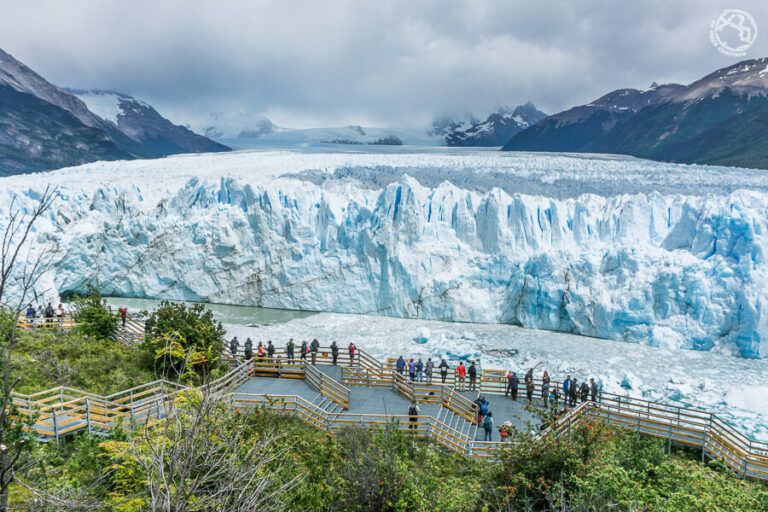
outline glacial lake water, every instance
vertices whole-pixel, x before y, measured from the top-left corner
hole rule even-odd
[[[273,325],[285,323],[297,319],[302,319],[317,314],[313,312],[275,309],[252,306],[245,306],[205,303],[206,308],[212,311],[216,319],[226,324],[243,325]],[[157,308],[160,303],[159,300],[128,298],[106,297],[107,302],[115,309],[123,306],[128,307],[130,312],[138,312],[144,310],[151,311]],[[173,302],[182,302],[188,305],[195,304],[191,302],[175,301]]]

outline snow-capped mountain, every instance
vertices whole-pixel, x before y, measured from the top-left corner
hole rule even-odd
[[[480,122],[476,117],[471,114],[467,114],[464,116],[459,117],[453,116],[442,116],[434,119],[430,128],[426,133],[431,136],[443,138],[450,133]]]
[[[768,262],[768,176],[757,170],[683,166],[631,159],[477,152],[473,153],[325,153],[311,150],[239,153],[129,162],[101,162],[52,172],[30,183],[27,176],[0,179],[0,218],[14,194],[31,203],[47,182],[60,186],[63,198],[37,228],[35,243],[57,241],[62,258],[40,287],[65,292],[83,292],[91,282],[107,294],[145,298],[171,298],[305,310],[376,314],[441,320],[504,323],[666,347],[712,350],[754,358],[768,357]]]
[[[714,72],[686,86],[677,84],[653,85],[648,90],[622,89],[610,93],[586,105],[578,106],[550,117],[512,137],[503,150],[621,153],[660,160],[768,168],[768,57],[741,62]]]
[[[241,138],[248,139],[254,139],[266,135],[285,130],[276,125],[269,119],[262,115],[241,111],[239,112],[215,112],[196,122],[192,123],[193,128],[211,138],[217,140]]]
[[[206,151],[227,151],[227,147],[194,134],[183,128],[173,125],[149,106],[127,96],[116,93],[103,93],[101,98],[87,97],[99,113],[94,113],[83,100],[64,89],[54,85],[6,52],[0,50],[0,175],[37,171],[99,160],[130,159],[140,157],[154,157],[183,152]]]
[[[483,121],[475,121],[468,125],[462,124],[457,126],[447,125],[445,136],[446,144],[450,146],[501,146],[508,142],[512,136],[534,125],[547,116],[538,110],[533,103],[529,102],[515,108],[503,107],[490,115]]]
[[[195,133],[183,126],[175,125],[161,115],[150,105],[145,102],[123,93],[104,90],[67,90],[85,103],[89,110],[114,127],[133,141],[137,142],[141,145],[133,150],[143,157],[160,157],[178,153],[227,151],[227,147]]]

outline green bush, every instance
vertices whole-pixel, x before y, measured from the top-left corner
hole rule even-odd
[[[95,288],[90,288],[88,295],[82,297],[77,295],[74,299],[73,304],[74,309],[72,314],[73,318],[77,324],[76,329],[79,333],[90,338],[105,340],[114,338],[118,330],[119,318],[111,313],[106,302],[101,296]]]
[[[142,353],[138,345],[126,345],[112,340],[86,337],[77,332],[68,333],[53,331],[39,330],[19,333],[18,343],[12,354],[12,360],[14,367],[14,376],[19,380],[14,390],[24,393],[31,393],[59,386],[65,386],[77,388],[94,393],[109,394],[120,391],[154,380],[156,376],[143,365]]]
[[[188,307],[184,304],[163,301],[157,309],[149,315],[145,325],[145,335],[144,348],[153,368],[167,378],[176,379],[181,378],[189,383],[200,383],[214,376],[216,371],[222,369],[223,338],[226,332],[221,323],[215,320],[211,311],[201,304],[195,304]]]

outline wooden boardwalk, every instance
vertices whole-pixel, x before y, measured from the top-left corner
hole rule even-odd
[[[450,378],[445,384],[410,381],[392,369],[390,363],[379,361],[360,350],[352,363],[344,352],[336,365],[332,366],[328,348],[321,348],[315,364],[288,361],[281,349],[273,360],[231,361],[232,369],[227,375],[196,390],[219,397],[238,409],[264,408],[296,416],[313,427],[332,433],[347,426],[374,426],[393,425],[429,439],[455,452],[472,456],[492,456],[503,443],[482,441],[482,429],[477,426],[477,405],[472,401],[477,393],[459,393]],[[598,418],[614,425],[665,440],[669,446],[680,445],[701,450],[702,459],[718,459],[740,476],[768,481],[768,444],[751,440],[717,416],[704,410],[679,407],[601,392],[597,400],[584,402],[562,414],[553,426],[539,433],[540,437],[566,435],[582,420]],[[74,433],[86,431],[99,435],[107,435],[117,428],[128,430],[149,426],[165,416],[173,406],[178,393],[188,387],[160,380],[107,396],[61,387],[29,395],[13,393],[13,403],[20,417],[29,419],[28,431],[44,441],[57,440]],[[504,396],[503,370],[482,369],[477,390],[489,399],[497,427],[508,420],[517,428],[536,428],[535,416],[524,409],[519,397],[517,403]],[[415,422],[408,415],[409,403],[417,401],[421,410]],[[534,396],[541,396],[541,382],[536,380]],[[532,407],[541,407],[535,399]],[[561,387],[554,380],[550,385]]]

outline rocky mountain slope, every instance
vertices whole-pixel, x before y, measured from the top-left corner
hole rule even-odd
[[[502,149],[509,150],[619,153],[666,161],[768,168],[768,58],[745,61],[719,70],[687,86],[675,84],[653,85],[649,90],[623,89],[612,92],[589,104],[576,107],[549,117],[514,136]]]
[[[447,146],[476,146],[485,147],[502,146],[514,135],[534,125],[546,117],[544,113],[538,110],[533,103],[529,102],[512,109],[504,106],[483,121],[474,121],[469,124],[449,124],[444,135]]]
[[[115,118],[105,118],[90,109],[86,102],[70,92],[54,85],[6,52],[0,49],[0,175],[5,175],[44,170],[94,161],[156,157],[185,152],[228,151],[227,147],[195,134],[185,128],[174,125],[155,111],[152,107],[128,96],[115,93],[107,93],[115,97],[118,110]]]

